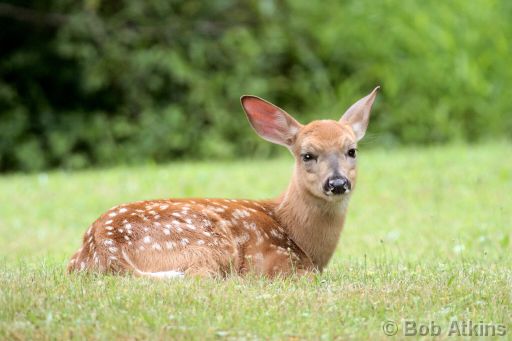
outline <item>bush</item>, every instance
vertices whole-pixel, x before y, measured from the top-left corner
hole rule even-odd
[[[269,156],[279,150],[258,140],[243,117],[238,98],[245,93],[260,95],[285,108],[303,122],[321,117],[338,118],[345,108],[379,84],[384,87],[375,109],[370,130],[372,144],[427,144],[512,137],[512,98],[505,89],[512,81],[511,21],[512,7],[509,2],[467,1],[434,2],[389,0],[385,1],[244,1],[224,0],[211,2],[148,0],[65,2],[54,0],[46,2],[30,1],[0,7],[2,57],[0,61],[0,171],[36,170],[54,167],[76,168],[121,163],[159,162],[184,158],[237,158],[248,155]]]

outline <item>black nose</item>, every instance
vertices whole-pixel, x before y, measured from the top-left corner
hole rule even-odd
[[[334,176],[329,178],[328,178],[325,184],[324,185],[324,191],[327,193],[332,193],[336,195],[339,195],[351,190],[351,185],[350,181],[346,178],[342,176]]]

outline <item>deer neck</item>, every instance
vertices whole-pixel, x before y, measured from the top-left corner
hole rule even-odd
[[[343,226],[350,195],[345,195],[342,199],[336,202],[330,202],[313,195],[299,184],[298,178],[295,173],[286,191],[277,200],[276,215],[280,222],[293,240],[310,258],[316,267],[321,270],[326,266],[333,254],[338,243],[339,236]]]

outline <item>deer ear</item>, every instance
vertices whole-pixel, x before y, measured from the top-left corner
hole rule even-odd
[[[241,103],[252,127],[254,128],[258,135],[267,140],[274,143],[289,147],[295,142],[296,136],[302,125],[283,110],[276,106],[258,97],[245,95],[241,97]]]
[[[340,122],[349,125],[352,129],[355,134],[358,141],[364,137],[369,122],[370,112],[380,86],[377,86],[370,94],[354,103],[341,117]]]

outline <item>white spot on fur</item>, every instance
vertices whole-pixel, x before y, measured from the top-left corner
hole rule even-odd
[[[113,240],[110,239],[106,239],[104,242],[105,245],[113,245],[114,241],[113,243]]]
[[[245,244],[250,238],[249,234],[245,233],[235,238],[235,242],[237,242],[239,244]]]
[[[290,248],[286,249],[280,246],[277,246],[277,253],[280,254],[285,255],[289,255],[289,254],[291,250],[289,249]]]
[[[165,235],[170,235],[170,230],[166,228],[165,229],[164,227],[163,232]]]
[[[184,239],[181,239],[180,243],[184,246],[188,244],[189,242],[190,241],[186,238],[182,238]]]
[[[116,212],[112,212],[108,215],[111,217],[114,217],[118,214]]]
[[[110,231],[114,229],[113,228],[112,226],[106,226],[105,229]]]
[[[170,271],[156,272],[138,272],[142,275],[144,275],[150,277],[162,279],[179,278],[183,278],[185,273],[177,271],[171,270]]]
[[[273,228],[270,232],[271,235],[278,239],[283,239],[284,237],[281,233],[274,229]]]
[[[233,218],[238,219],[251,216],[250,215],[250,214],[247,210],[235,209],[232,214]]]
[[[143,239],[143,242],[147,244],[149,244],[151,241],[151,237],[147,236],[146,235]]]
[[[152,246],[153,249],[158,250],[162,250],[162,248],[160,244],[156,243],[155,242]]]
[[[129,210],[125,208],[121,208],[119,211],[119,213],[124,213],[128,211]]]
[[[112,223],[113,221],[114,220],[109,220],[105,222],[105,225],[108,225]]]
[[[204,240],[198,240],[197,243],[199,245],[204,245],[205,244]]]

